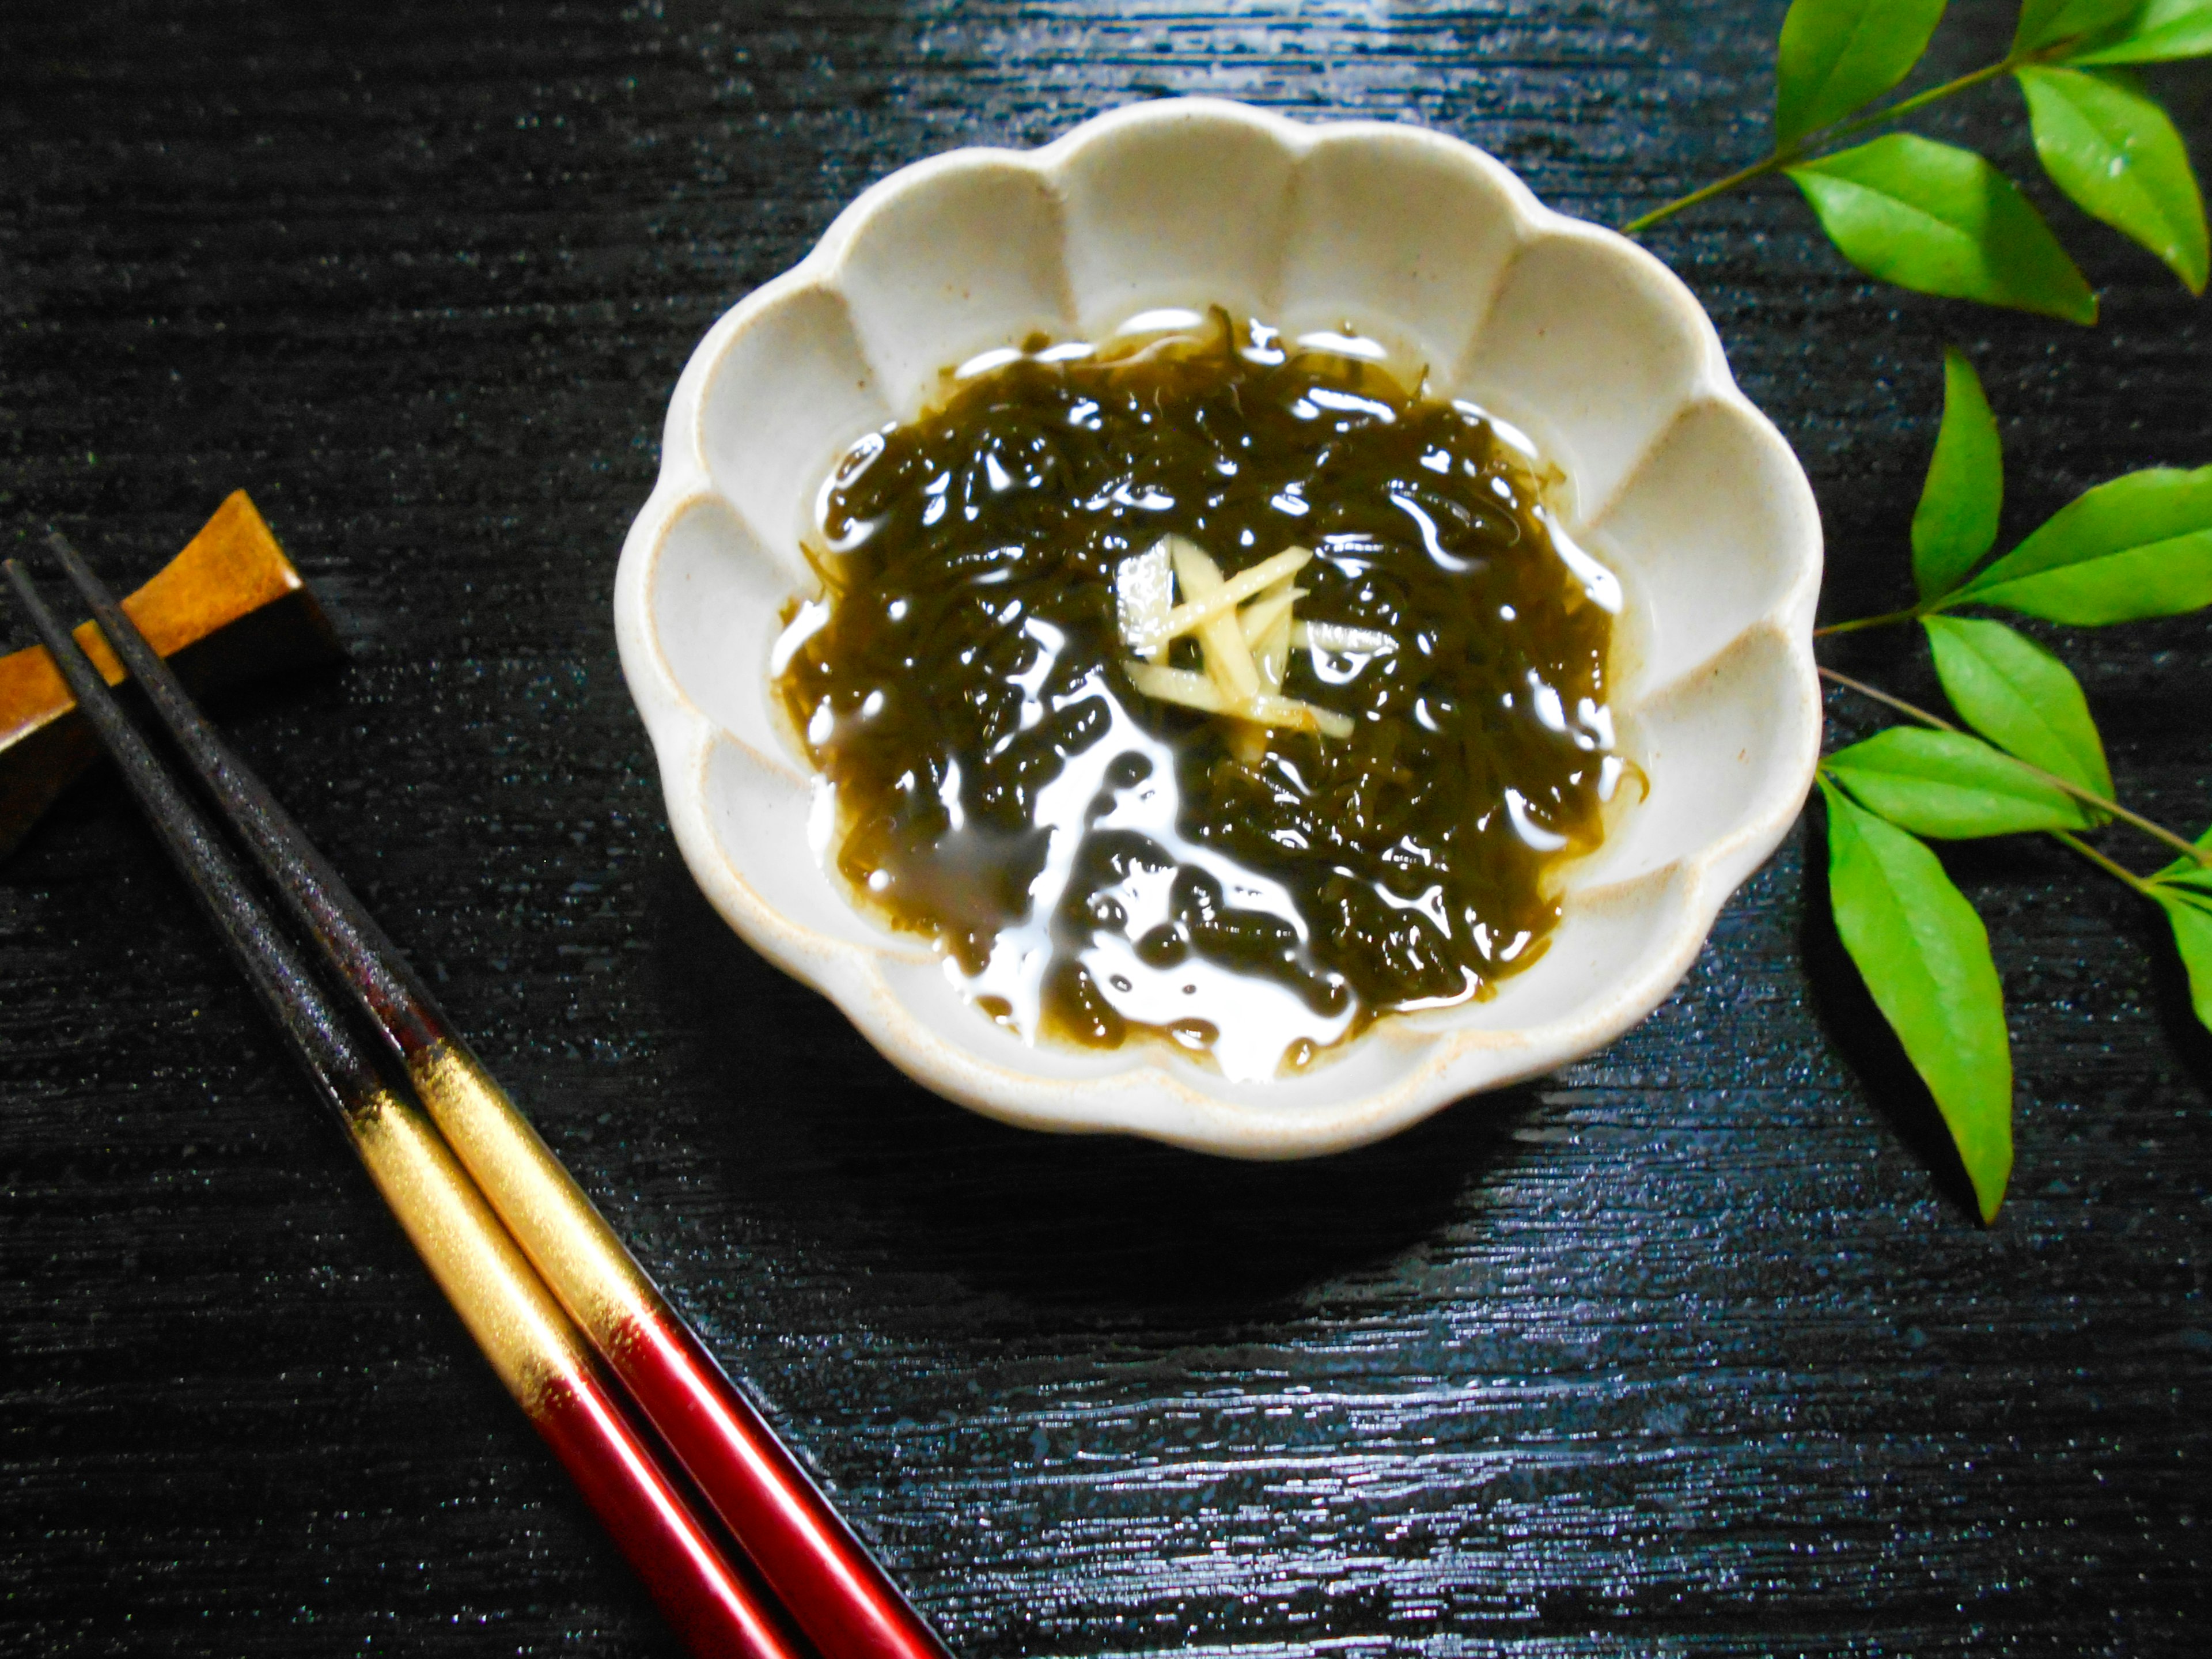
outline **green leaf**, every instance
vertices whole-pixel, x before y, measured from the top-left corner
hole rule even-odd
[[[1943,13],[1946,0],[1792,0],[1783,25],[1778,45],[1775,142],[1778,148],[1848,115],[1900,82],[1921,57]]]
[[[1925,845],[1853,804],[1823,780],[1828,824],[1830,897],[1838,935],[1941,1111],[1974,1188],[1984,1220],[1992,1220],[2004,1193],[2012,1164],[2011,1127],[2012,1068],[2000,984],[1981,921]]]
[[[2034,208],[2004,175],[1975,153],[1909,134],[1891,134],[1861,146],[1785,169],[1803,191],[1832,240],[1855,265],[1880,279],[1917,291],[2008,307],[2088,325],[2097,319],[2096,297]]]
[[[2078,801],[2027,767],[1978,738],[1959,732],[1895,726],[1832,755],[1823,763],[1826,772],[1870,811],[1916,834],[1936,839],[1966,839],[2045,830],[2091,828],[2094,821]]]
[[[2152,894],[2166,914],[2189,981],[2193,1008],[2201,1023],[2212,1029],[2212,910],[2179,893],[2156,891]]]
[[[2143,0],[2023,0],[2013,47],[2014,54],[2035,51],[2069,39],[2097,40],[2127,21],[2141,6]]]
[[[2113,785],[2100,737],[2077,681],[2059,658],[2000,622],[1931,616],[1923,619],[1936,669],[1948,698],[1967,724],[2009,753],[2101,796],[2111,797]]]
[[[2191,611],[2212,602],[2212,466],[2191,471],[2149,468],[2093,488],[2058,512],[2003,557],[1982,570],[1954,597],[2064,623],[2096,625]]]
[[[2177,60],[2212,55],[2212,0],[2150,0],[2134,12],[2124,28],[2087,43],[2088,50],[2068,53],[2064,60],[2075,65],[2118,64]]]
[[[1922,599],[1938,597],[1956,586],[1995,543],[2002,495],[2002,448],[1994,417],[1972,363],[1956,349],[1947,349],[1945,356],[1945,398],[1942,422],[1923,489],[1911,526],[1914,576]]]
[[[2051,179],[2081,209],[2148,248],[2173,270],[2192,293],[2203,293],[2207,281],[2208,241],[2204,204],[2183,141],[2162,107],[2120,72],[2028,67],[2015,72],[2027,102],[2037,152]]]

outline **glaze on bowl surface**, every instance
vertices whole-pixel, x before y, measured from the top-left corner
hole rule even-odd
[[[1301,124],[1215,100],[1174,100],[1116,111],[1035,152],[961,149],[901,170],[854,202],[801,264],[750,295],[713,326],[682,374],[667,416],[658,483],[627,538],[616,585],[623,666],[653,740],[678,844],[709,901],[756,950],[831,998],[884,1054],[931,1089],[998,1118],[1039,1128],[1128,1132],[1234,1157],[1293,1157],[1341,1149],[1389,1134],[1461,1096],[1537,1074],[1604,1044],[1652,1011],[1686,972],[1725,897],[1770,854],[1801,808],[1818,755],[1820,707],[1809,636],[1821,562],[1817,514],[1802,470],[1773,428],[1735,387],[1711,323],[1676,277],[1624,238],[1545,210],[1502,164],[1463,143],[1406,125]],[[1431,395],[1468,399],[1528,432],[1565,479],[1552,505],[1573,538],[1620,574],[1628,599],[1613,645],[1612,707],[1622,750],[1644,769],[1651,792],[1567,878],[1549,952],[1486,1002],[1385,1020],[1325,1064],[1279,1080],[1238,1083],[1153,1043],[1105,1051],[1024,1044],[966,1004],[926,939],[889,932],[857,912],[825,864],[811,769],[775,714],[768,658],[785,601],[813,586],[800,548],[826,469],[857,436],[918,413],[946,368],[1030,336],[1099,339],[1146,311],[1218,306],[1297,331],[1353,326],[1429,373]]]

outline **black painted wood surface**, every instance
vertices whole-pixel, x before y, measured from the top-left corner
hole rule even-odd
[[[963,1654],[1407,1650],[1443,1654],[2189,1654],[2205,1650],[2212,1057],[2154,915],[2051,847],[2003,844],[1952,859],[1996,938],[2018,1049],[2020,1165],[1998,1224],[1977,1225],[1937,1129],[1820,917],[1817,836],[1802,830],[1730,905],[1680,993],[1608,1051],[1354,1157],[1275,1168],[1000,1129],[919,1091],[719,924],[679,867],[614,656],[609,592],[619,537],[650,485],[665,395],[710,319],[801,254],[846,199],[893,167],[959,143],[1035,143],[1131,98],[1206,89],[1301,113],[1422,119],[1494,149],[1555,205],[1611,222],[1759,153],[1779,3],[1132,3],[301,6],[33,1],[0,10],[0,546],[52,518],[125,586],[166,560],[228,489],[248,487],[337,615],[352,665],[233,701],[232,732],[416,957],[548,1136],[732,1364],[747,1375]],[[0,1650],[31,1654],[668,1654],[672,1644],[415,1265],[112,782],[82,787],[0,874]],[[1896,604],[1948,340],[1972,350],[2005,424],[2014,535],[2090,483],[2133,466],[2212,461],[2212,349],[2203,313],[2153,261],[2060,204],[2051,213],[2105,295],[2094,331],[1871,288],[1820,244],[1787,185],[1718,202],[1650,238],[1713,312],[1739,376],[1804,457],[1826,514],[1832,617]],[[2130,799],[2193,833],[2212,813],[2201,617],[2069,640]],[[2013,94],[1997,89],[1929,122],[2033,171]],[[1932,68],[1965,68],[2002,50],[2006,7],[1961,0]],[[2212,149],[2212,70],[2155,75],[2199,149]],[[1874,639],[1835,660],[1927,690],[1911,641]]]

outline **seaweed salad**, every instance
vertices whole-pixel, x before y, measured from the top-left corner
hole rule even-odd
[[[1295,338],[1219,312],[1151,314],[1105,345],[1033,339],[948,371],[939,398],[919,419],[870,434],[843,454],[821,487],[813,560],[823,593],[791,608],[772,663],[781,703],[836,799],[834,864],[864,909],[939,942],[950,975],[982,1012],[1021,1035],[1108,1048],[1149,1033],[1247,1079],[1302,1067],[1384,1015],[1480,1000],[1540,956],[1558,919],[1557,869],[1599,844],[1606,805],[1626,773],[1607,707],[1607,650],[1621,593],[1614,577],[1569,539],[1543,501],[1544,465],[1522,434],[1474,407],[1411,390],[1352,329]]]

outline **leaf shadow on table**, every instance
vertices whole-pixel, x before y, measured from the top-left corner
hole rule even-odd
[[[1858,1078],[1873,1111],[1929,1176],[1943,1201],[1971,1222],[1979,1220],[1972,1186],[1936,1104],[1865,985],[1835,928],[1827,886],[1828,848],[1825,813],[1808,814],[1803,889],[1799,936],[1814,1012],[1824,1035]]]
[[[1336,1157],[1280,1163],[1229,1161],[1121,1136],[1048,1134],[1010,1127],[950,1104],[907,1079],[874,1052],[828,1000],[783,976],[737,939],[678,872],[659,908],[659,986],[667,1014],[689,1034],[678,1085],[695,1098],[696,1119],[686,1126],[741,1205],[804,1229],[828,1246],[867,1253],[894,1239],[901,1272],[946,1275],[979,1294],[1105,1315],[1173,1310],[1196,1318],[1249,1312],[1398,1257],[1468,1212],[1471,1195],[1530,1152],[1512,1133],[1542,1106],[1528,1085],[1447,1109],[1398,1137]],[[727,1041],[732,1010],[750,1009],[742,1042]]]
[[[2149,904],[2132,903],[2124,909],[2118,945],[2133,949],[2148,962],[2151,999],[2165,1041],[2177,1064],[2201,1093],[2212,1097],[2212,1035],[2197,1016],[2187,975],[2181,963],[2165,916]]]

